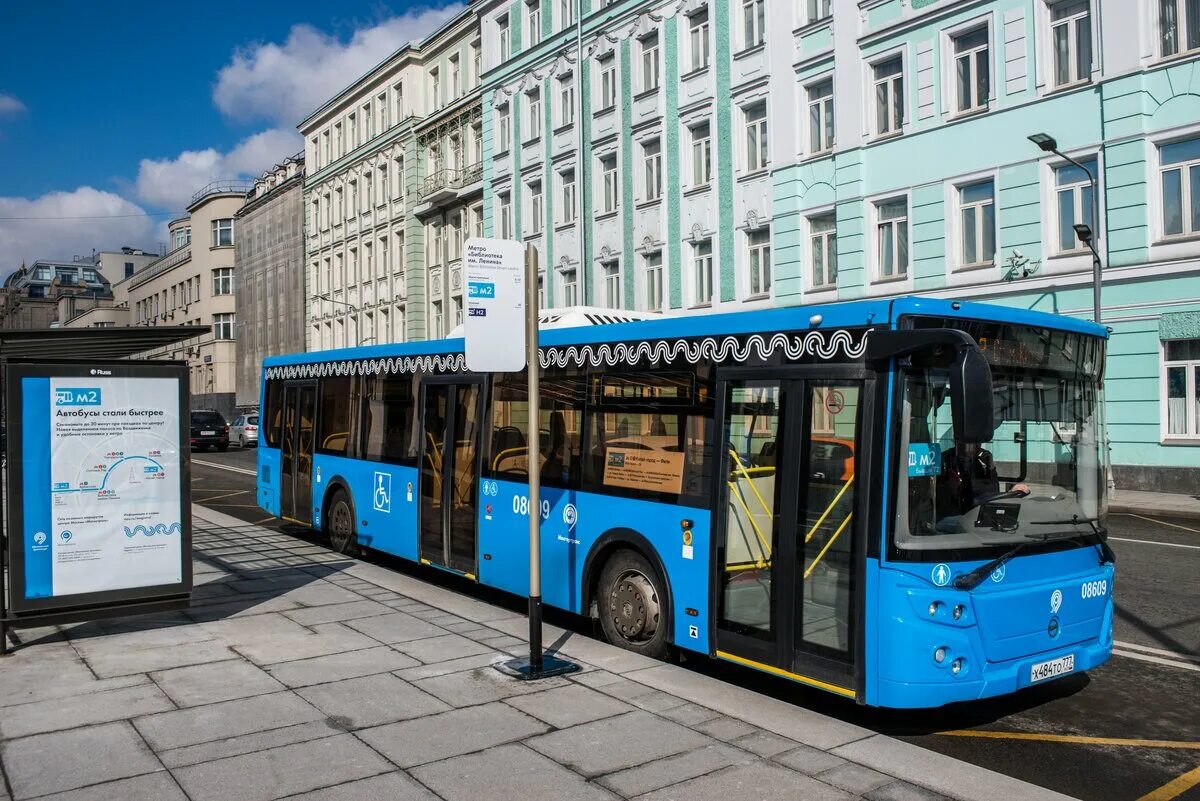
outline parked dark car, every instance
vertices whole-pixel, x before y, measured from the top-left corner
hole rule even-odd
[[[220,451],[226,451],[229,446],[229,427],[222,415],[214,410],[192,410],[191,417],[190,445],[195,449],[205,449],[213,447]]]

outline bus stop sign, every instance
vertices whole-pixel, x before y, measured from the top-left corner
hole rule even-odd
[[[526,340],[525,261],[524,246],[518,241],[487,238],[471,238],[465,243],[466,315],[464,322],[466,363],[469,370],[476,372],[520,372],[526,365]]]

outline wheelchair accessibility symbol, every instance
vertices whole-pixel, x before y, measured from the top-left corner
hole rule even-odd
[[[390,473],[378,472],[374,472],[373,506],[374,510],[386,513],[390,513],[391,509],[392,485],[392,477]]]

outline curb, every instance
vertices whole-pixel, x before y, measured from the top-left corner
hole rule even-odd
[[[1147,508],[1135,505],[1128,505],[1110,502],[1108,509],[1109,514],[1133,514],[1161,518],[1173,518],[1200,521],[1200,509],[1192,510],[1188,509],[1168,510],[1157,508]]]

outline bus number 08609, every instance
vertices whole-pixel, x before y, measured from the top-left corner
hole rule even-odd
[[[513,510],[514,514],[525,516],[529,515],[529,500],[528,496],[520,495],[513,495]],[[551,507],[549,500],[541,500],[541,515],[542,519],[549,519]]]

